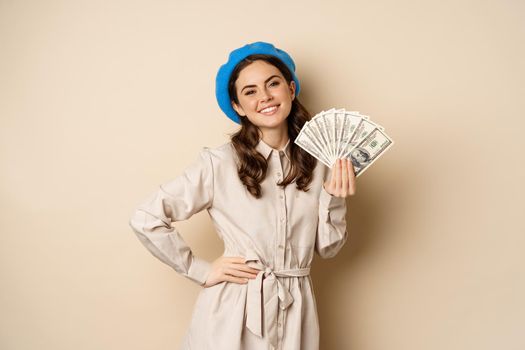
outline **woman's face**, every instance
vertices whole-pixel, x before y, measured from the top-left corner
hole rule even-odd
[[[235,83],[235,87],[237,95],[239,101],[239,105],[232,102],[233,107],[239,115],[247,117],[252,123],[260,128],[263,133],[266,129],[286,127],[286,119],[291,111],[292,101],[295,97],[295,82],[291,81],[289,86],[278,68],[262,60],[257,60],[244,68],[240,73],[238,78]]]

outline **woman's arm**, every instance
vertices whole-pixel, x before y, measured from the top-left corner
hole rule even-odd
[[[211,268],[210,263],[195,256],[178,231],[171,226],[172,222],[188,219],[194,214],[211,206],[213,199],[213,168],[209,152],[206,147],[200,151],[198,158],[177,177],[172,180],[160,185],[157,191],[149,195],[134,211],[128,223],[143,245],[156,257],[179,273],[200,285],[204,285]]]
[[[315,251],[323,258],[331,258],[335,256],[346,242],[348,234],[346,224],[346,198],[333,196],[327,192],[324,187],[321,190],[319,201],[319,219],[316,237]]]
[[[319,220],[317,229],[315,249],[318,254],[323,258],[330,258],[335,256],[346,242],[348,235],[346,224],[346,197],[355,194],[356,187],[354,170],[350,161],[346,159],[342,161],[338,159],[334,165],[331,172],[330,179],[323,183],[319,199]]]

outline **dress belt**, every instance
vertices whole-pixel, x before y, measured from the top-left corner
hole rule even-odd
[[[290,292],[281,282],[277,277],[302,277],[310,275],[310,267],[293,269],[274,270],[261,264],[258,257],[247,257],[246,262],[251,261],[248,265],[260,269],[260,271],[255,279],[249,279],[247,285],[246,318],[246,327],[255,335],[262,337],[263,313],[264,317],[265,332],[271,344],[275,347],[277,346],[277,325],[278,307],[285,310],[292,304],[294,300]]]

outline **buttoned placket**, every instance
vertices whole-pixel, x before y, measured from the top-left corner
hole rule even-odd
[[[276,249],[274,265],[276,269],[284,269],[286,248],[287,226],[287,214],[285,189],[281,186],[277,186],[277,203],[276,207],[279,218],[276,239]],[[275,174],[276,183],[283,181],[283,173],[285,168],[283,165],[285,155],[283,151],[272,152]],[[284,330],[285,312],[287,311],[279,309],[277,320],[277,327],[278,339],[277,350],[282,349],[282,341],[284,334]]]

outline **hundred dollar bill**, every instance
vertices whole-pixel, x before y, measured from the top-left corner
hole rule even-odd
[[[340,133],[338,121],[335,117],[335,112],[345,112],[344,108],[335,109],[334,107],[326,111],[321,111],[312,118],[313,121],[319,119],[319,121],[309,125],[309,129],[316,137],[320,144],[322,144],[322,152],[331,163],[335,162],[339,147],[337,136]]]
[[[323,144],[323,148],[327,155],[330,161],[333,159],[334,155],[332,151],[332,147],[330,147],[330,141],[329,126],[324,114],[320,113],[312,118],[312,121],[318,131],[317,135],[318,134]]]
[[[324,132],[324,128],[320,127],[324,124],[321,122],[315,122],[315,119],[324,113],[330,112],[336,108],[333,108],[327,111],[322,111],[314,116],[311,120],[306,122],[302,129],[306,129],[307,134],[314,143],[319,146],[320,151],[328,162],[331,156],[327,146],[328,139],[328,135]]]
[[[374,123],[368,119],[361,118],[361,119],[353,132],[350,137],[346,139],[342,147],[343,149],[340,154],[340,158],[349,153],[352,148],[361,141],[368,135],[377,128],[377,129],[384,130],[382,127]]]
[[[310,126],[312,131],[317,137],[317,138],[323,146],[322,148],[323,152],[328,160],[332,159],[333,155],[331,151],[331,147],[329,145],[331,141],[329,131],[329,127],[325,118],[325,114],[330,113],[336,109],[334,107],[329,110],[325,111],[324,110],[314,116],[311,121],[314,122]]]
[[[307,137],[316,148],[317,152],[318,152],[322,155],[324,160],[329,164],[330,164],[330,156],[327,151],[325,146],[322,141],[317,129],[314,125],[307,121],[308,125],[303,126],[303,131],[306,135],[304,136]]]
[[[340,136],[338,139],[339,144],[337,154],[337,158],[341,158],[342,153],[348,150],[348,146],[350,143],[350,148],[354,146],[350,142],[359,124],[360,124],[364,117],[356,113],[341,112],[343,113],[336,113],[337,120],[340,120],[339,124],[341,124]]]
[[[328,140],[329,142],[328,146],[332,156],[330,160],[335,161],[337,154],[337,150],[338,146],[336,143],[336,127],[335,110],[331,111],[323,114],[322,118],[324,118],[326,126],[327,126]]]
[[[342,156],[345,158],[350,158],[354,168],[355,175],[357,178],[361,174],[394,144],[393,140],[386,135],[383,130],[376,128],[359,142],[347,153]]]
[[[335,134],[334,143],[336,147],[336,155],[340,155],[339,154],[341,150],[341,146],[343,142],[343,138],[345,130],[347,126],[347,121],[344,114],[344,111],[340,110],[338,110],[334,112],[334,122]]]
[[[307,133],[308,127],[308,121],[303,127],[298,135],[293,142],[301,147],[307,152],[313,156],[327,166],[330,167],[329,160],[325,158],[320,147],[316,144],[317,143],[310,138]]]
[[[334,161],[336,160],[339,153],[343,129],[344,125],[344,121],[343,114],[345,110],[344,108],[335,109],[331,111],[329,117],[333,119],[332,126],[332,139],[331,137],[332,143],[332,148],[334,152]]]

